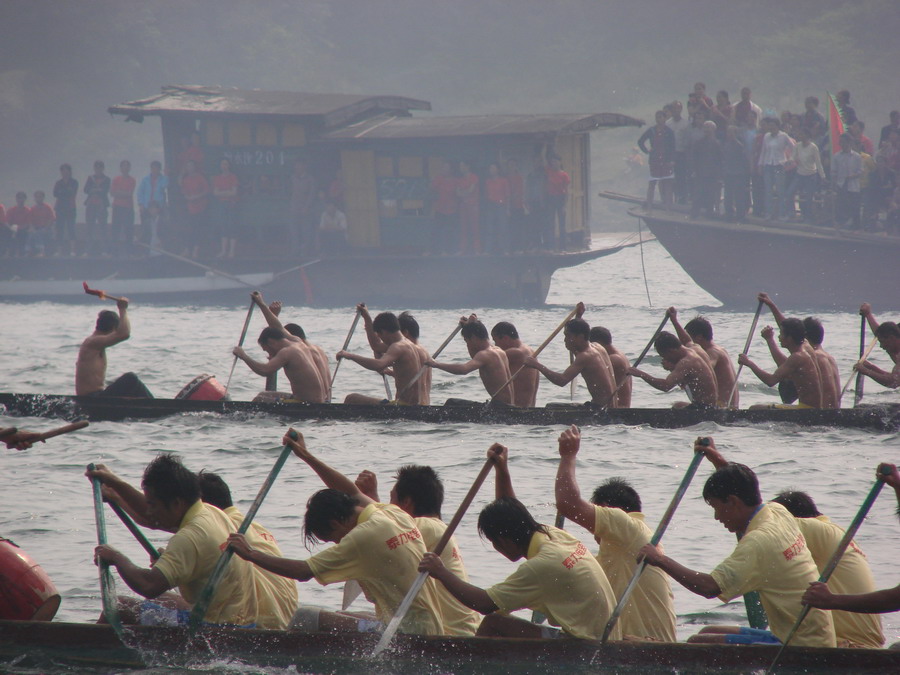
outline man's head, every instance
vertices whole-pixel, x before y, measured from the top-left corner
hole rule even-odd
[[[372,325],[373,331],[383,337],[383,335],[399,333],[401,329],[400,323],[396,315],[390,312],[382,312],[375,317]]]
[[[306,338],[305,332],[302,327],[294,323],[284,324],[284,330],[290,334],[304,341]]]
[[[18,206],[23,206],[27,199],[27,194],[23,191],[19,191],[15,194],[15,198]]]
[[[900,353],[900,327],[894,322],[887,321],[881,323],[875,331],[875,335],[879,341],[880,347],[890,354],[896,354]]]
[[[201,498],[204,502],[212,505],[222,510],[233,506],[233,502],[229,486],[219,474],[202,470],[197,476],[200,486]]]
[[[105,165],[103,161],[99,160],[94,162],[93,167],[95,174],[99,175],[103,173],[105,169]]]
[[[479,515],[477,526],[480,535],[489,540],[497,551],[512,561],[518,560],[526,555],[532,536],[537,532],[547,533],[547,529],[535,521],[524,505],[513,497],[502,497],[485,506]]]
[[[307,508],[304,518],[304,541],[308,547],[320,542],[330,542],[339,543],[343,537],[355,526],[357,509],[359,504],[356,498],[334,489],[322,489],[311,496],[307,503]]]
[[[590,501],[595,505],[613,508],[618,508],[628,513],[641,512],[641,500],[636,490],[623,478],[614,477],[606,480],[595,489]]]
[[[64,179],[70,179],[72,175],[72,169],[71,164],[65,163],[60,166],[60,173]]]
[[[398,320],[401,332],[408,338],[414,341],[419,339],[420,329],[418,322],[410,311],[404,311],[398,316]]]
[[[36,205],[40,205],[44,203],[45,195],[44,191],[40,190],[34,191],[33,198]]]
[[[589,338],[591,342],[597,343],[606,348],[612,346],[612,339],[611,332],[606,328],[602,326],[595,326],[590,329]]]
[[[836,97],[837,101],[842,104],[850,104],[850,94],[849,90],[844,89],[837,92]]]
[[[489,337],[487,329],[480,320],[471,320],[462,325],[461,334],[467,346],[470,357],[485,347],[488,343]]]
[[[444,495],[444,489],[443,484],[437,474],[430,466],[412,465],[405,465],[398,470],[395,484],[391,491],[391,503],[396,505],[414,517],[441,517],[441,511]]]
[[[502,321],[496,324],[491,330],[491,336],[497,346],[503,349],[513,346],[513,343],[519,339],[519,334],[513,323]]]
[[[282,330],[271,327],[266,327],[261,332],[258,339],[258,343],[263,350],[271,357],[278,353],[285,345],[286,335]]]
[[[743,532],[752,518],[752,514],[762,502],[757,478],[754,472],[743,464],[730,463],[715,471],[707,480],[703,489],[703,498],[714,510],[714,517],[727,529],[732,532]]]
[[[148,518],[156,528],[172,532],[177,531],[185,514],[200,498],[200,486],[197,476],[185,467],[176,455],[165,453],[159,455],[145,468],[141,485],[145,496]]]
[[[815,96],[808,96],[805,100],[804,104],[807,111],[814,111],[818,109],[819,103],[819,99]]]
[[[813,518],[822,515],[819,511],[813,499],[806,492],[798,491],[784,490],[770,501],[783,505],[795,518]]]
[[[565,326],[564,333],[564,340],[566,348],[570,351],[581,351],[590,343],[590,325],[583,319],[579,318],[575,318],[568,321]]]
[[[786,348],[792,347],[798,347],[804,342],[806,335],[803,323],[800,319],[794,318],[787,318],[782,321],[780,328],[780,345]]]
[[[740,93],[742,101],[750,101],[751,97],[751,89],[748,87],[743,87]]]
[[[129,175],[131,168],[131,164],[129,160],[122,160],[120,163],[120,172],[125,176]]]
[[[151,174],[156,175],[160,174],[162,167],[161,162],[155,160],[150,163],[150,168]]]
[[[98,315],[95,326],[96,331],[102,333],[109,333],[113,331],[118,327],[120,319],[116,312],[109,310],[102,310]]]
[[[677,363],[681,357],[681,344],[677,337],[668,331],[661,331],[654,342],[654,346],[658,354],[664,359],[672,363]]]
[[[706,342],[711,342],[713,339],[713,329],[710,322],[703,316],[698,316],[688,322],[684,327],[685,331],[695,342],[699,339]]]
[[[802,322],[806,339],[814,347],[820,346],[824,340],[824,328],[820,320],[815,317],[805,317]]]
[[[853,140],[852,136],[848,133],[842,133],[839,138],[839,144],[842,152],[850,152],[853,146]]]

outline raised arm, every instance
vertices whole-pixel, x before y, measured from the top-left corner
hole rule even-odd
[[[874,333],[880,325],[872,311],[871,305],[867,302],[863,302],[858,313],[865,318],[870,329]]]
[[[342,473],[332,468],[308,451],[303,435],[290,428],[283,438],[282,443],[290,447],[295,455],[306,463],[320,478],[327,487],[354,496],[362,506],[375,502],[359,489],[355,482]],[[296,439],[292,438],[292,433],[296,435]]]
[[[368,343],[376,356],[379,357],[385,353],[388,349],[388,345],[375,333],[373,326],[373,321],[365,303],[358,303],[356,308],[363,320]]]
[[[730,464],[717,449],[712,437],[698,437],[694,443],[694,451],[702,453],[711,463],[715,469],[720,469]]]
[[[117,307],[119,315],[119,323],[116,329],[107,334],[91,335],[86,341],[94,348],[100,350],[122,342],[129,339],[130,335],[130,321],[128,316],[127,309],[129,303],[128,299],[123,297],[117,301]]]
[[[557,511],[562,515],[593,533],[595,529],[596,519],[596,511],[594,506],[581,497],[580,489],[576,479],[576,459],[580,446],[581,437],[579,428],[573,425],[559,436],[558,445],[560,460],[555,485],[555,495]]]
[[[767,344],[770,354],[777,365],[781,365],[787,360],[788,356],[783,352],[781,350],[777,344],[774,337],[774,330],[771,326],[766,326],[761,330],[761,335]]]
[[[690,347],[693,343],[693,342],[680,323],[677,317],[677,309],[674,307],[669,307],[666,313],[682,345]]]
[[[777,325],[780,327],[785,317],[768,295],[764,292],[758,293],[758,300],[764,303],[771,311]]]
[[[499,499],[504,497],[517,498],[512,483],[508,465],[508,448],[498,443],[494,443],[487,451],[488,459],[493,458],[494,462],[495,476],[495,498]]]
[[[143,492],[115,474],[105,464],[97,464],[94,469],[87,469],[84,474],[90,481],[94,478],[99,479],[102,485],[111,489],[120,498],[123,508],[140,518],[148,526],[153,526],[148,523],[146,500]]]
[[[260,292],[258,291],[253,291],[250,296],[254,302],[260,309],[269,327],[276,329],[284,333],[288,340],[294,342],[300,342],[300,339],[288,333],[278,317],[281,307],[281,302],[273,302],[271,306],[266,304]]]

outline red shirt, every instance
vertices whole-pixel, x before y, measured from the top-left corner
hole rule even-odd
[[[461,202],[468,206],[477,206],[479,201],[479,180],[477,175],[471,172],[466,175],[458,179],[457,184],[458,193],[474,188],[471,192],[465,195],[460,195]]]
[[[45,228],[51,226],[56,219],[56,215],[52,207],[46,203],[37,204],[30,209],[31,224],[37,228]]]
[[[238,178],[232,171],[227,174],[218,174],[213,177],[213,185],[214,191],[226,191],[237,190],[239,183]],[[224,196],[218,196],[217,199],[225,204],[234,205],[238,203],[238,196],[236,191],[234,195]]]
[[[5,209],[2,203],[0,203],[0,224],[6,224],[6,214]]]
[[[458,182],[457,178],[447,175],[438,175],[431,180],[431,189],[437,196],[433,203],[433,210],[435,214],[444,215],[452,215],[456,213],[458,208],[458,203],[457,192]]]
[[[568,188],[571,182],[569,174],[562,170],[553,170],[546,167],[547,185],[547,194],[551,196],[560,196],[568,194]]]
[[[509,202],[510,194],[510,189],[509,184],[506,178],[501,176],[487,178],[485,183],[486,195],[488,201],[497,204],[505,204]]]
[[[27,226],[31,224],[31,209],[26,206],[21,206],[16,205],[9,208],[6,214],[7,224],[12,225]]]
[[[507,175],[506,179],[509,185],[510,197],[509,196],[511,208],[518,210],[524,209],[524,177],[519,173]]]
[[[209,186],[207,181],[203,175],[199,173],[185,175],[182,179],[181,184],[183,194],[187,200],[187,208],[189,213],[195,215],[204,212],[208,205],[208,198]],[[199,196],[203,194],[203,198],[193,199],[190,198]]]
[[[110,192],[113,196],[112,206],[122,207],[132,209],[134,208],[133,196],[136,185],[135,177],[119,175],[112,179]],[[124,196],[118,196],[118,193],[128,193]]]

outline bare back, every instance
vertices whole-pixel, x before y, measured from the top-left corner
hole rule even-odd
[[[739,395],[737,390],[734,386],[736,378],[736,374],[728,353],[720,346],[712,343],[704,350],[710,360],[717,383],[718,393],[717,405],[721,407],[732,407],[737,408],[739,404]],[[725,400],[733,390],[734,394],[730,402]]]
[[[526,357],[533,356],[533,350],[522,343],[517,346],[505,350],[508,361],[509,369],[511,373],[519,372],[515,379],[514,398],[514,405],[521,407],[534,407],[536,403],[536,396],[540,380],[540,374],[536,369],[524,368],[524,361]]]
[[[86,395],[101,391],[105,388],[105,379],[107,367],[106,343],[98,339],[98,334],[93,334],[85,339],[80,348],[76,363],[75,388],[76,395]]]
[[[511,370],[506,352],[498,347],[494,346],[489,346],[478,352],[475,358],[479,363],[479,374],[486,391],[497,400],[515,406],[515,383],[509,381],[511,377]]]
[[[313,403],[324,403],[327,399],[327,380],[323,381],[314,356],[314,350],[307,345],[296,342],[292,342],[278,352],[274,358],[281,366],[291,385],[292,397],[299,401]]]
[[[331,377],[328,358],[324,350],[320,347],[308,342],[306,344],[309,348],[320,378],[326,389],[326,400],[330,400],[331,396]]]
[[[821,347],[815,348],[813,352],[818,368],[822,392],[822,407],[835,409],[840,407],[840,395],[842,386],[840,380],[840,375],[835,359]]]
[[[612,400],[616,388],[614,372],[612,364],[608,354],[602,346],[596,343],[588,343],[588,347],[574,357],[573,366],[579,369],[590,394],[593,403],[603,406],[610,402],[609,407],[618,407],[617,400]]]
[[[417,403],[423,405],[430,405],[430,395],[432,380],[432,369],[426,366],[424,371],[412,388],[413,392],[417,397]],[[426,349],[417,343],[412,343],[418,353],[418,364],[414,377],[430,357],[430,355]]]
[[[610,345],[606,349],[612,366],[615,379],[615,384],[617,388],[616,405],[620,408],[631,408],[632,386],[633,377],[627,373],[630,367],[630,362],[626,356],[614,346]]]
[[[801,404],[814,408],[822,407],[822,388],[821,379],[816,359],[811,353],[803,349],[799,349],[790,355],[786,361],[776,371],[776,375],[780,371],[785,376],[778,379],[788,379],[793,382],[797,390],[798,400]]]
[[[429,356],[426,350],[405,338],[392,343],[385,354],[393,361],[392,365],[395,382],[395,389],[398,393],[398,401],[412,405],[427,405],[430,401],[430,372],[425,374],[411,387],[406,387],[425,364]],[[426,382],[426,374],[429,378]]]
[[[716,406],[718,401],[718,388],[716,378],[709,361],[708,357],[705,359],[692,350],[687,350],[687,354],[680,359],[672,371],[675,381],[678,385],[690,390],[693,403],[710,406]]]

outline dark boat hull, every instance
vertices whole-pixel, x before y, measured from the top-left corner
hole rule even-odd
[[[77,419],[86,418],[93,421],[118,421],[128,419],[150,419],[185,413],[209,413],[246,416],[267,415],[293,420],[399,420],[432,423],[454,423],[540,425],[642,425],[663,428],[680,428],[706,422],[728,425],[760,423],[790,423],[806,426],[822,426],[890,431],[900,428],[900,406],[862,406],[857,408],[836,410],[776,410],[620,409],[604,411],[588,406],[551,406],[543,408],[515,408],[500,404],[446,404],[442,406],[421,406],[276,403],[261,403],[241,401],[196,401],[177,399],[142,399],[34,394],[0,393],[0,403],[10,415]]]
[[[259,666],[274,667],[295,666],[300,672],[507,673],[545,673],[562,669],[571,673],[611,673],[627,668],[649,673],[694,672],[750,673],[769,666],[778,647],[612,642],[605,645],[589,641],[398,636],[382,661],[368,665],[364,661],[376,642],[377,635],[290,632],[237,629],[205,629],[190,643],[183,629],[141,626],[126,628],[125,647],[109,627],[93,624],[16,622],[0,621],[0,660],[17,659],[17,667],[39,667],[48,663],[88,667],[138,668],[153,665],[202,664],[213,659],[228,658]],[[891,650],[806,648],[790,647],[780,662],[779,672],[811,672],[876,673],[900,672],[900,652]]]

